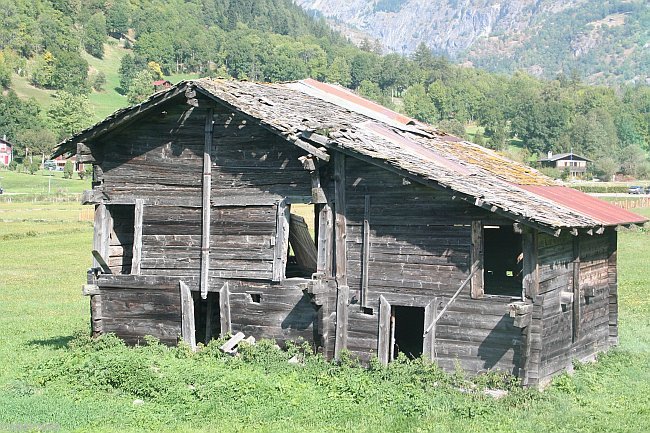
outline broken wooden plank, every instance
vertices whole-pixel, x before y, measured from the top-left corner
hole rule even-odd
[[[194,309],[194,304],[189,287],[181,280],[179,284],[181,303],[181,335],[183,340],[190,346],[192,350],[196,350],[195,328]]]
[[[96,262],[102,270],[103,273],[108,274],[113,274],[113,273],[106,261],[102,256],[97,250],[92,250],[92,254]]]
[[[245,335],[243,332],[239,332],[234,335],[219,348],[225,353],[233,354],[238,344],[245,339]]]

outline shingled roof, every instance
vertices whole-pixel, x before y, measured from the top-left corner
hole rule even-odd
[[[384,167],[427,185],[447,190],[456,197],[510,218],[558,234],[561,229],[597,229],[604,226],[643,223],[645,218],[559,184],[530,167],[510,160],[493,151],[444,133],[366,100],[341,87],[320,83],[313,80],[276,84],[265,84],[216,79],[200,79],[180,83],[170,89],[156,94],[141,104],[117,111],[106,119],[61,143],[55,155],[74,151],[76,143],[94,139],[109,131],[122,121],[131,119],[163,99],[168,99],[188,90],[195,90],[237,111],[256,119],[264,126],[294,143],[321,148],[323,152],[334,149]]]

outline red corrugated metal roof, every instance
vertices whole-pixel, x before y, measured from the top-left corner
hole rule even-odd
[[[560,186],[551,186],[517,185],[521,188],[535,194],[553,201],[558,204],[599,221],[606,226],[622,224],[642,223],[648,220],[646,218],[594,197],[571,188]]]
[[[300,81],[304,84],[315,88],[319,90],[338,97],[387,117],[395,121],[405,125],[413,122],[414,120],[410,118],[357,95],[350,91],[339,86],[323,83],[313,79],[309,78]]]

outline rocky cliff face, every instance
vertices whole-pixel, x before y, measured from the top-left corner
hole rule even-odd
[[[580,69],[584,78],[604,81],[622,79],[644,81],[650,59],[645,45],[650,35],[647,23],[650,18],[650,4],[645,0],[294,0],[304,8],[320,13],[353,40],[359,40],[359,31],[371,40],[377,39],[387,51],[409,54],[422,42],[426,43],[434,52],[491,69],[505,71],[525,69],[532,73],[552,76],[561,71],[565,72]]]
[[[424,42],[436,52],[444,53],[453,57],[468,50],[481,38],[486,38],[499,33],[519,34],[523,32],[539,14],[552,14],[585,1],[583,0],[392,0],[296,0],[297,3],[307,9],[315,10],[330,18],[362,31],[372,38],[379,39],[388,50],[405,54],[413,52],[420,42]]]

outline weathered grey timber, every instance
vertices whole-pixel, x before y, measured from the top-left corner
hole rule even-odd
[[[55,154],[77,152],[81,160],[94,164],[93,190],[83,194],[83,203],[96,206],[93,266],[83,292],[90,297],[92,335],[113,332],[134,345],[150,334],[171,345],[182,339],[191,345],[231,333],[276,339],[281,346],[288,340],[304,339],[331,360],[346,350],[366,363],[375,356],[387,364],[399,354],[422,356],[450,371],[458,365],[472,374],[497,368],[519,376],[525,385],[541,385],[579,359],[589,359],[617,342],[617,303],[616,226],[643,223],[644,219],[558,185],[534,170],[508,160],[498,154],[375,106],[344,89],[308,80],[277,85],[204,79],[180,83],[136,106],[119,111],[98,124],[61,143]],[[309,205],[314,215],[303,219],[292,214],[300,203]]]

